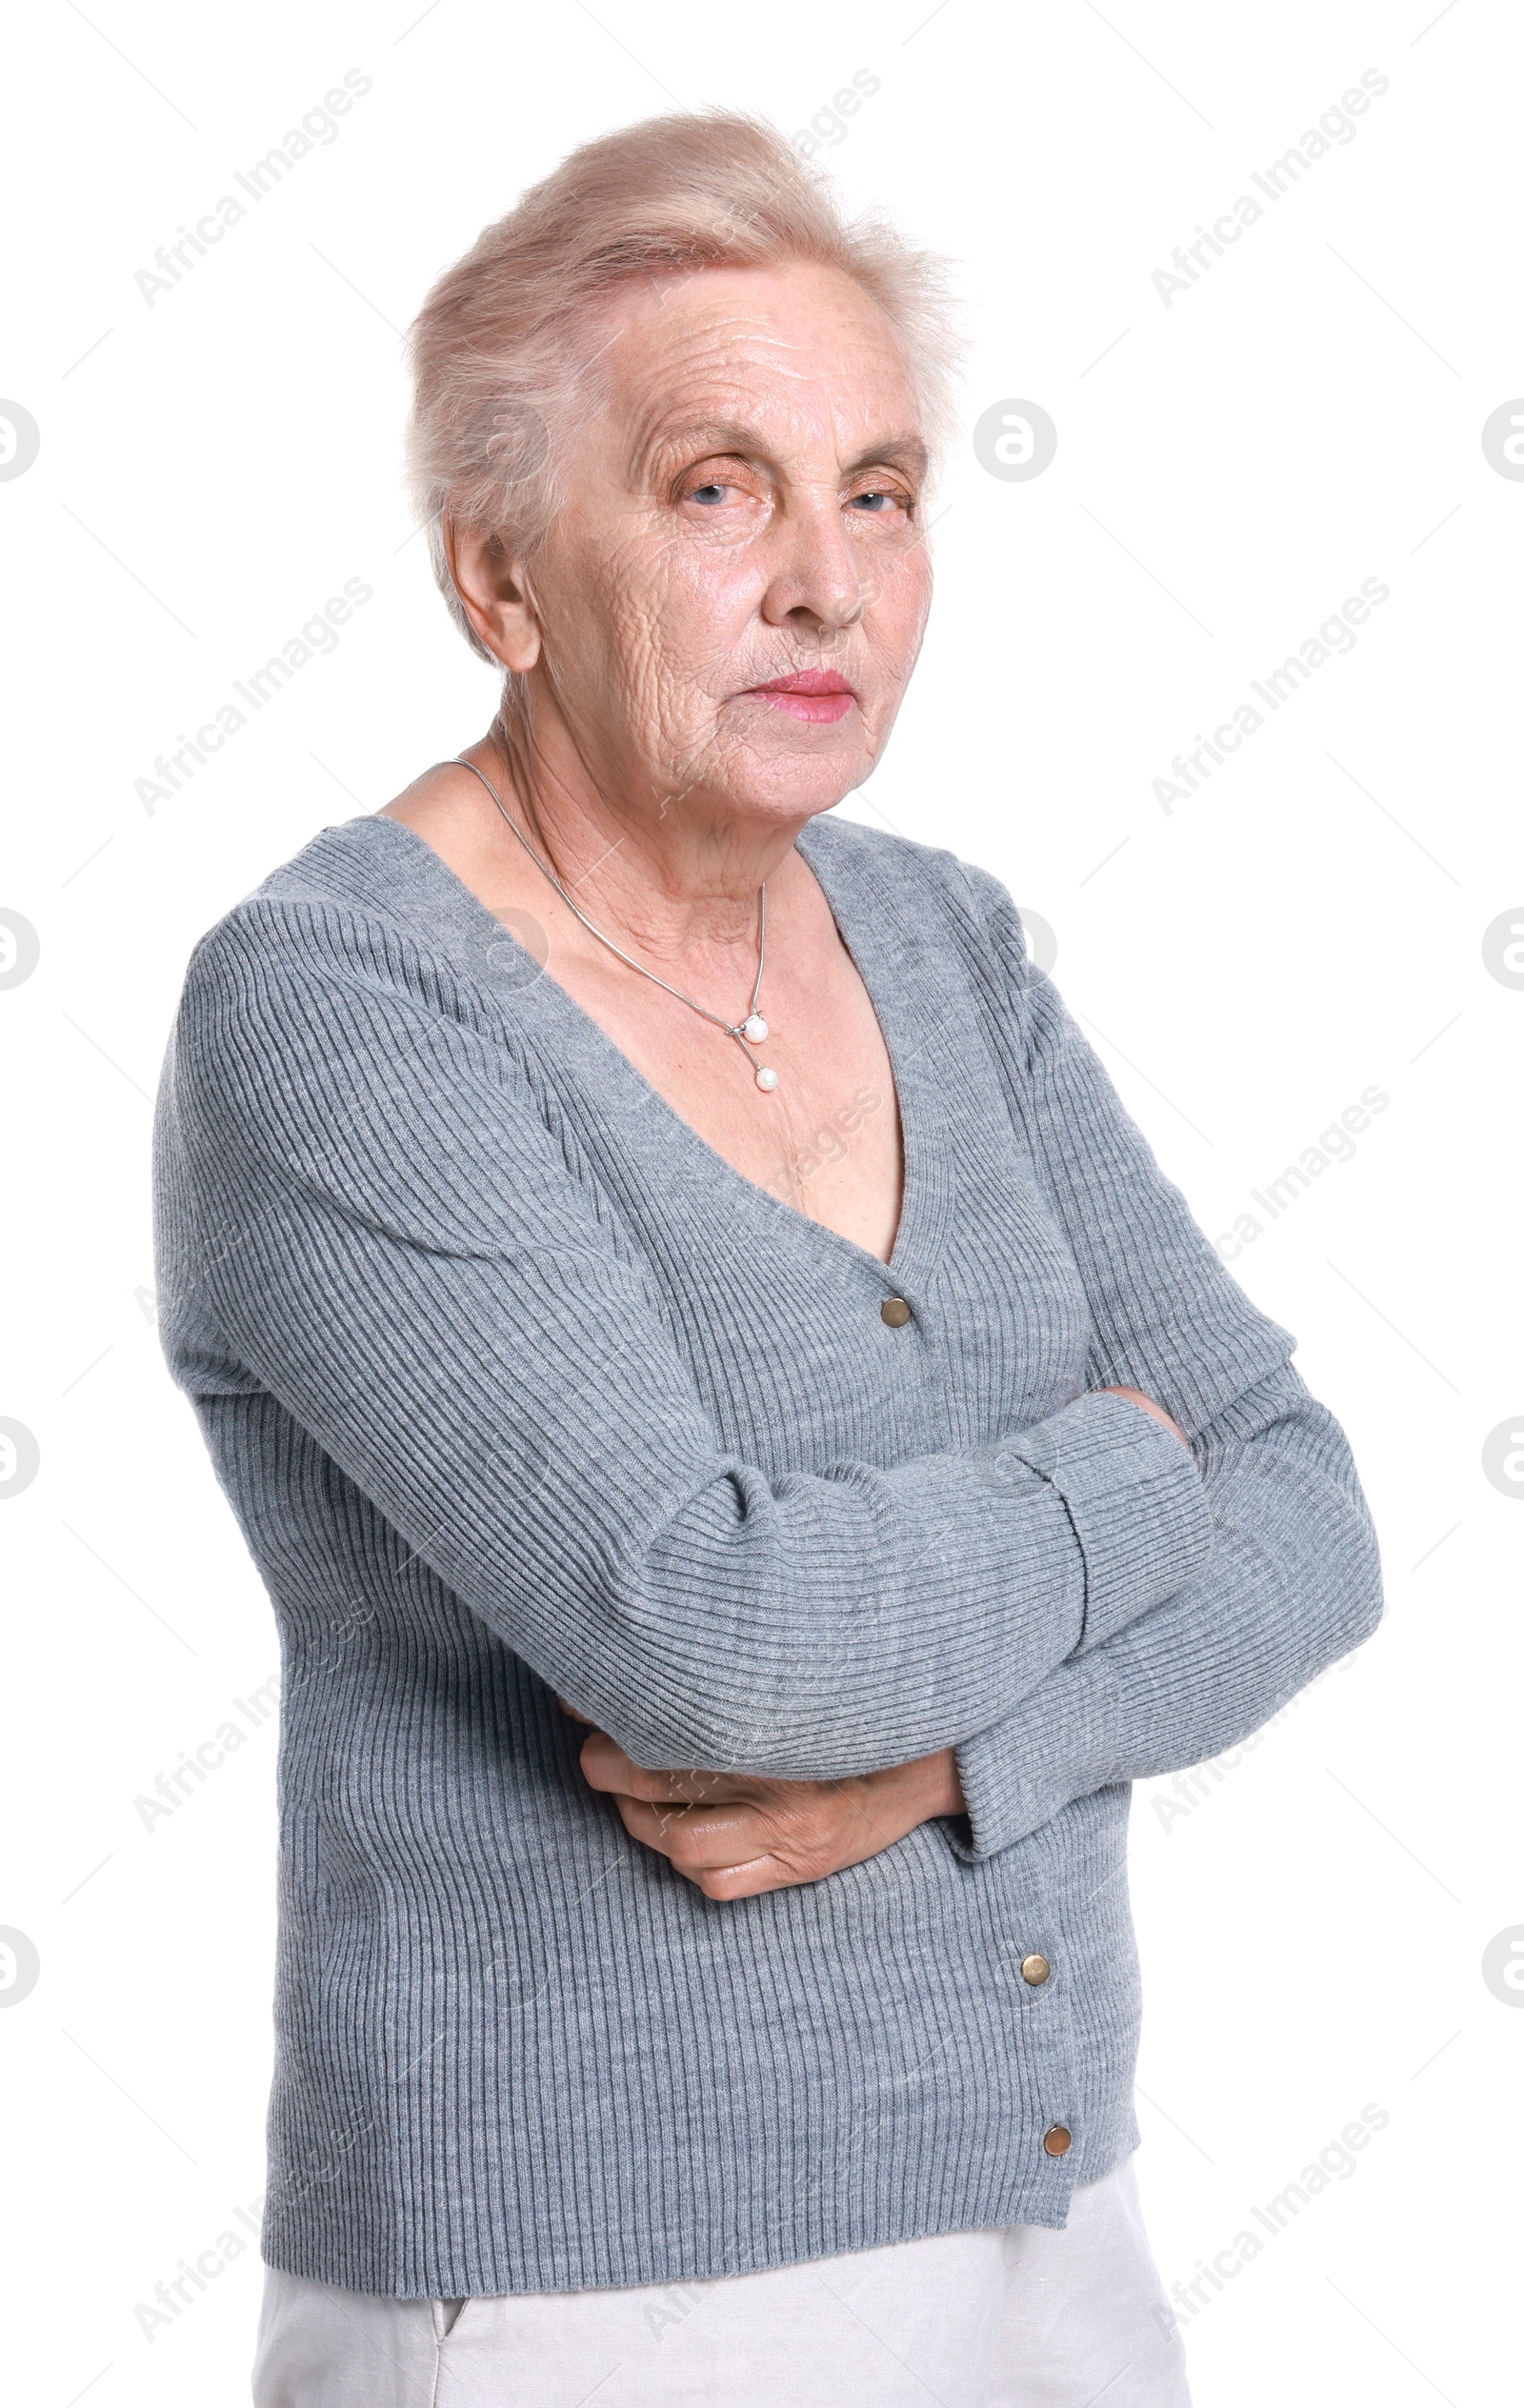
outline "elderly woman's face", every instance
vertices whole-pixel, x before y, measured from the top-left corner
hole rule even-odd
[[[630,797],[701,795],[737,812],[789,819],[831,807],[867,776],[890,731],[921,641],[932,584],[920,506],[925,459],[913,386],[891,326],[874,304],[838,271],[800,263],[780,271],[711,271],[622,293],[611,324],[613,405],[579,443],[567,482],[568,504],[531,576],[543,641],[541,667],[590,771]],[[766,692],[791,677],[815,691]]]

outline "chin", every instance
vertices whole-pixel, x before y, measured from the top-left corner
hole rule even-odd
[[[831,758],[822,751],[814,759],[797,750],[748,764],[748,775],[731,785],[732,801],[738,813],[780,820],[808,818],[833,808],[868,777],[873,765],[858,745]]]

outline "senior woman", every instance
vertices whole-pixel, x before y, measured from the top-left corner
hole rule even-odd
[[[1233,1744],[1373,1627],[1380,1602],[1371,1529],[1340,1431],[1290,1367],[1293,1340],[1240,1294],[1153,1163],[990,877],[949,854],[825,817],[879,758],[916,656],[931,596],[925,479],[947,415],[939,271],[877,222],[845,224],[814,174],[759,123],[723,111],[647,123],[576,151],[442,279],[414,328],[414,459],[448,604],[474,649],[507,672],[491,732],[375,813],[326,829],[210,933],[193,956],[162,1094],[158,1170],[167,1342],[279,1614],[285,1660],[277,2042],[257,2399],[263,2408],[887,2407],[1175,2408],[1188,2393],[1132,2175],[1138,1973],[1124,1884],[1129,1784]]]

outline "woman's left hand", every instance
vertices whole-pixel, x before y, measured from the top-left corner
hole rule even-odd
[[[626,1828],[634,1838],[667,1856],[676,1870],[713,1899],[733,1899],[812,1882],[875,1856],[931,1817],[962,1814],[964,1801],[952,1749],[896,1767],[834,1780],[798,1781],[694,1771],[650,1771],[639,1767],[609,1735],[594,1730],[583,1745],[580,1764],[592,1787],[612,1796]]]

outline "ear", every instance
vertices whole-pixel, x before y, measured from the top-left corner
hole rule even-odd
[[[447,519],[441,531],[453,581],[470,622],[484,644],[510,671],[524,672],[533,668],[541,652],[541,634],[536,607],[521,557],[508,551],[497,534],[455,526]]]

